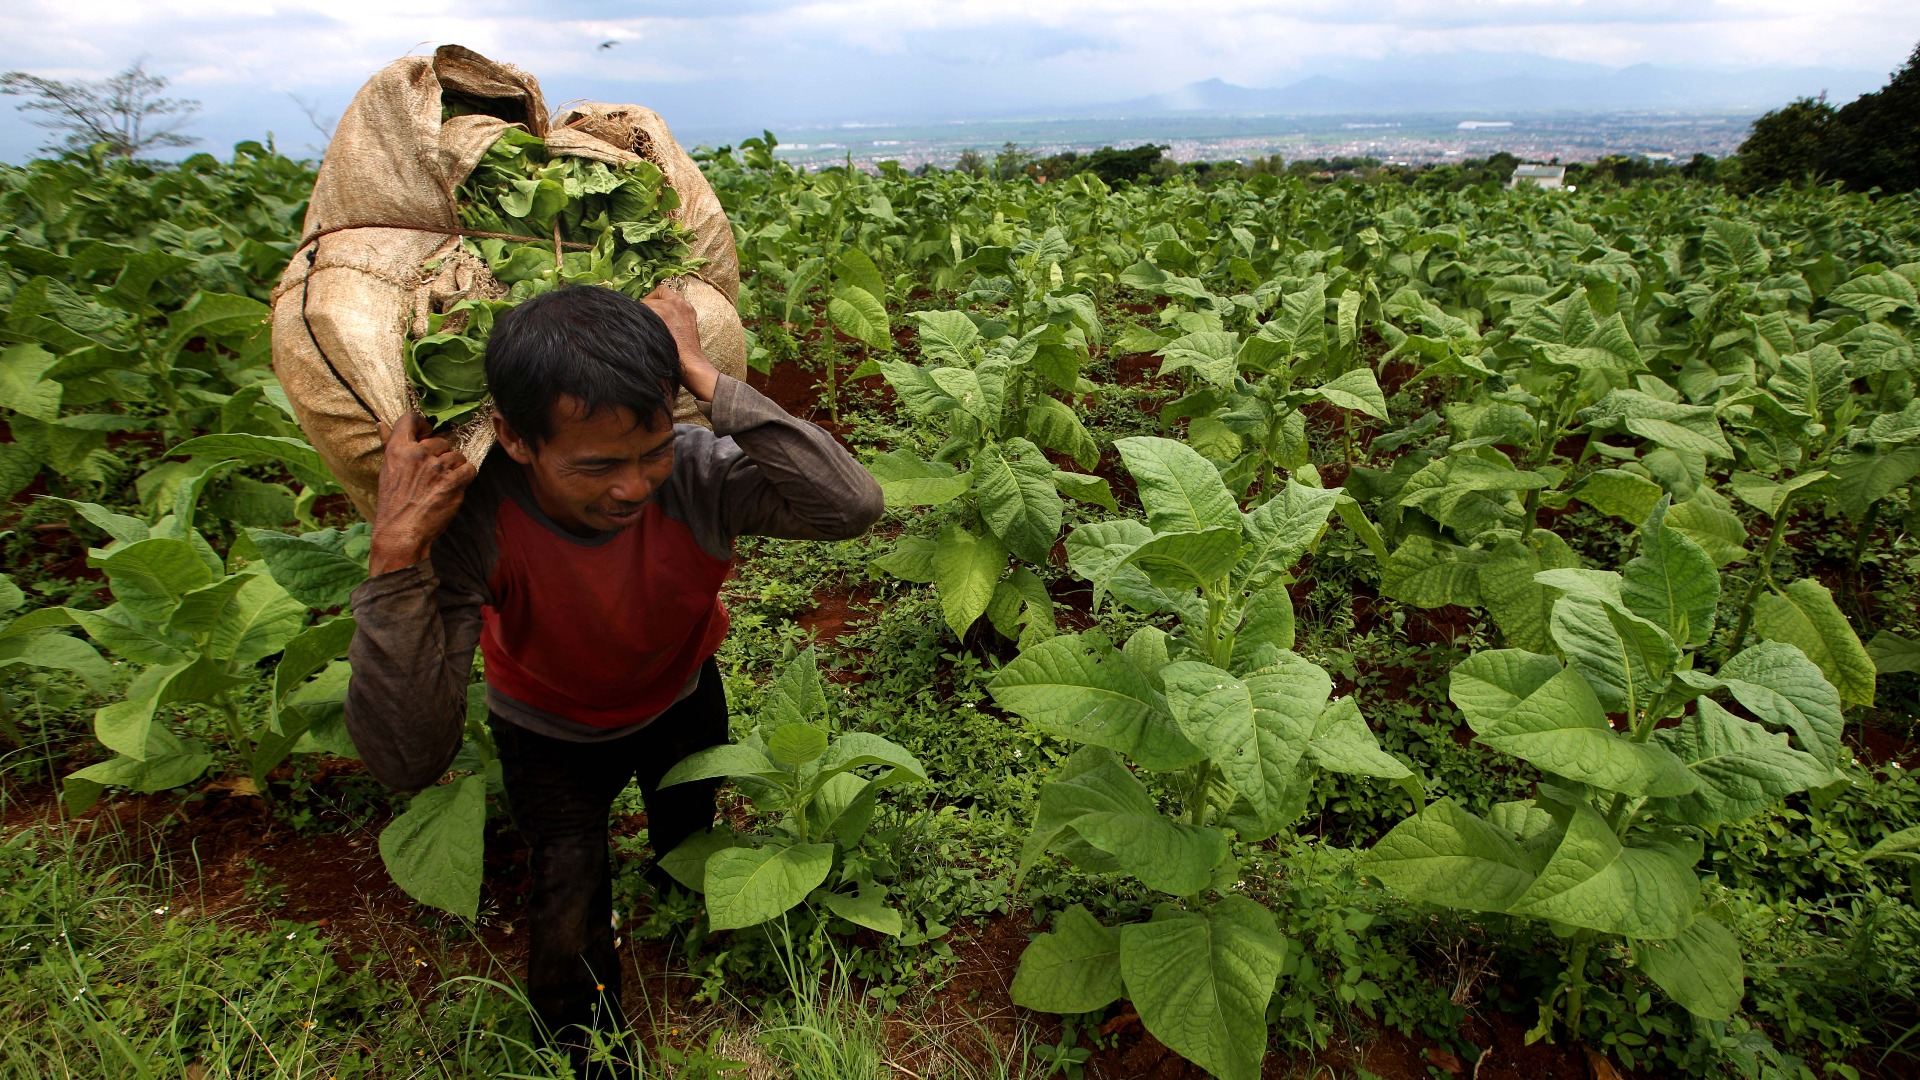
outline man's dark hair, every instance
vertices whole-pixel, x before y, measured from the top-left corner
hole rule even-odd
[[[589,415],[604,408],[627,407],[644,424],[653,424],[658,413],[670,412],[680,375],[677,346],[663,320],[645,304],[608,288],[577,286],[556,290],[523,302],[499,317],[489,336],[484,359],[486,381],[496,407],[516,433],[536,448],[552,435],[552,408],[564,396],[580,400]]]

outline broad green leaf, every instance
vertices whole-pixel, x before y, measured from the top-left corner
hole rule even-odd
[[[194,546],[185,540],[155,537],[118,547],[98,562],[111,583],[116,601],[133,614],[149,622],[165,624],[187,593],[213,582],[214,574]]]
[[[349,553],[352,535],[338,530],[324,530],[294,536],[266,529],[248,529],[247,534],[261,553],[274,580],[296,599],[312,608],[328,609],[343,606],[352,590],[368,576],[364,563]]]
[[[1910,484],[1920,473],[1920,445],[1909,445],[1878,452],[1838,455],[1829,462],[1835,481],[1832,497],[1841,510],[1856,520],[1862,519],[1873,504]]]
[[[1890,674],[1920,672],[1920,642],[1884,630],[1877,633],[1865,646],[1873,660],[1877,671],[1882,674]]]
[[[207,634],[205,647],[208,655],[240,665],[251,665],[283,650],[301,630],[308,614],[308,607],[294,599],[278,584],[264,573],[251,572],[238,575],[244,581]]]
[[[1028,644],[1052,635],[1057,628],[1053,619],[1053,602],[1044,581],[1028,567],[1018,566],[1003,580],[997,584],[986,614],[990,623],[1003,637]]]
[[[1155,814],[1154,801],[1138,778],[1111,751],[1092,745],[1076,750],[1042,787],[1034,826],[1025,845],[1015,881],[1016,890],[1028,871],[1047,850],[1061,849],[1085,870],[1102,873],[1118,872],[1119,868],[1109,856],[1085,845],[1072,830],[1072,823],[1090,813]],[[1086,851],[1073,850],[1077,843]]]
[[[106,533],[120,544],[129,545],[149,538],[151,531],[148,523],[139,518],[112,512],[97,504],[63,499],[53,499],[79,512],[83,518]]]
[[[18,344],[0,351],[0,407],[51,423],[59,416],[63,386],[57,379],[44,378],[48,371],[60,358],[36,344]]]
[[[1481,551],[1441,543],[1417,534],[1410,537],[1393,552],[1381,570],[1381,591],[1392,598],[1424,608],[1435,608],[1450,605],[1477,606],[1481,599],[1478,578],[1479,563],[1484,556]]]
[[[1837,767],[1842,751],[1843,715],[1840,694],[1811,660],[1795,645],[1768,640],[1748,647],[1727,662],[1717,673],[1720,681],[1751,714],[1763,723],[1789,728],[1798,740],[1801,749],[1813,754],[1825,767]]]
[[[1372,371],[1366,368],[1356,368],[1311,391],[1337,407],[1361,412],[1384,421],[1388,417],[1385,397]]]
[[[1210,909],[1195,913],[1162,905],[1149,922],[1121,926],[1120,966],[1126,989],[1148,1031],[1172,1049],[1223,1080],[1257,1080],[1267,1044],[1266,1008],[1285,961],[1287,944],[1267,910],[1246,897],[1226,896]]]
[[[18,665],[71,672],[96,691],[103,689],[113,680],[114,670],[94,648],[78,638],[64,634],[53,633],[17,636],[0,640],[0,669]]]
[[[168,634],[161,628],[138,618],[122,605],[117,603],[103,609],[93,610],[73,608],[62,609],[94,642],[118,656],[143,664],[169,665],[184,661],[184,651],[193,647],[190,639]]]
[[[1524,542],[1508,536],[1487,549],[1478,566],[1477,583],[1481,600],[1496,623],[1506,644],[1532,651],[1545,652],[1552,648],[1548,630],[1551,611],[1558,592],[1537,579],[1543,570],[1578,568],[1578,556],[1554,532],[1536,528]]]
[[[938,548],[936,542],[930,538],[909,536],[898,539],[892,550],[874,559],[872,565],[889,574],[906,581],[925,584],[935,582],[934,556]]]
[[[955,524],[949,524],[939,536],[932,554],[931,567],[946,623],[956,636],[962,636],[985,611],[991,600],[995,586],[1007,569],[1007,551],[994,536],[978,536]]]
[[[1090,1012],[1104,1008],[1123,994],[1119,955],[1120,939],[1118,930],[1101,926],[1081,905],[1075,904],[1062,911],[1055,919],[1052,930],[1033,939],[1022,955],[1009,992],[1014,1003],[1039,1011],[1066,1014]]]
[[[1052,475],[1055,486],[1066,496],[1082,502],[1103,507],[1110,512],[1118,513],[1118,506],[1107,480],[1101,477],[1056,470]]]
[[[1829,591],[1815,579],[1803,578],[1759,597],[1754,608],[1753,629],[1764,638],[1793,645],[1817,664],[1821,672],[1839,693],[1842,705],[1873,705],[1877,669]]]
[[[766,753],[775,763],[788,770],[794,770],[818,758],[827,751],[828,740],[826,734],[818,728],[803,722],[791,722],[777,726],[766,738]]]
[[[1738,1009],[1744,995],[1744,968],[1737,941],[1733,934],[1712,917],[1702,914],[1677,936],[1664,940],[1634,941],[1633,962],[1682,1007],[1704,1020],[1727,1021]]]
[[[878,301],[883,301],[887,293],[885,279],[870,256],[858,247],[846,246],[840,249],[833,261],[833,274],[837,283],[868,293]]]
[[[1663,748],[1634,741],[1612,730],[1605,712],[1588,681],[1575,669],[1567,667],[1545,681],[1495,720],[1474,724],[1480,741],[1497,750],[1523,759],[1549,773],[1606,790],[1633,795],[1681,795],[1693,789],[1696,783],[1680,760]]]
[[[1025,718],[1052,734],[1120,752],[1141,766],[1158,771],[1176,770],[1199,761],[1204,753],[1182,734],[1163,698],[1141,672],[1102,638],[1064,634],[1027,649],[998,673],[988,687],[1001,707]]]
[[[1856,277],[1835,287],[1825,298],[1830,302],[1852,308],[1863,313],[1870,319],[1881,319],[1900,310],[1920,310],[1920,301],[1913,283],[1895,272],[1886,271]]]
[[[998,403],[992,399],[977,370],[964,368],[938,368],[927,372],[927,376],[935,386],[955,402],[961,410],[973,417],[989,432],[998,431],[1000,419]]]
[[[711,829],[698,831],[673,849],[658,858],[659,865],[676,881],[691,891],[700,892],[704,890],[706,861],[716,852],[728,848],[750,846],[747,840],[723,822]]]
[[[1243,534],[1249,546],[1235,572],[1235,578],[1244,589],[1262,589],[1294,564],[1320,536],[1341,493],[1340,489],[1316,489],[1289,478],[1282,489],[1266,502],[1244,516]]]
[[[1596,431],[1624,430],[1667,448],[1703,454],[1710,458],[1730,460],[1734,455],[1726,440],[1712,407],[1686,405],[1661,400],[1637,390],[1617,389],[1611,391],[1597,404],[1581,410],[1577,415],[1580,421]]]
[[[237,604],[236,595],[248,583],[249,575],[234,574],[214,581],[210,584],[194,589],[185,594],[167,622],[165,632],[192,636],[206,633],[219,623]]]
[[[1258,348],[1263,361],[1259,366],[1263,369],[1281,366],[1295,357],[1318,357],[1324,353],[1326,346],[1325,278],[1316,274],[1302,287],[1289,291],[1283,298],[1279,311],[1263,325],[1248,346],[1249,350]]]
[[[1156,437],[1129,437],[1114,443],[1135,480],[1141,502],[1147,513],[1149,527],[1156,532],[1197,532],[1216,527],[1240,528],[1241,514],[1215,466],[1183,443]]]
[[[1518,649],[1478,651],[1454,667],[1450,676],[1449,697],[1476,732],[1493,727],[1522,702],[1562,672],[1564,666],[1554,657]]]
[[[1729,485],[1735,496],[1773,518],[1779,517],[1789,496],[1829,478],[1830,474],[1822,469],[1802,473],[1790,479],[1777,483],[1766,478],[1749,473],[1737,473],[1732,476]]]
[[[1264,821],[1275,823],[1332,684],[1324,672],[1302,660],[1270,675],[1251,676],[1244,681],[1208,664],[1182,660],[1162,669],[1168,705],[1188,739],[1205,751],[1210,762]]]
[[[245,683],[247,679],[229,672],[224,664],[202,656],[188,662],[146,668],[135,677],[121,700],[103,706],[95,712],[95,734],[102,744],[121,754],[138,759],[142,757],[157,731],[154,720],[157,709],[167,705],[182,702],[204,703],[213,701],[221,694]]]
[[[780,774],[780,767],[762,750],[746,744],[722,744],[697,751],[678,762],[660,779],[659,786],[663,788],[700,780],[728,777],[771,777]]]
[[[817,894],[821,903],[836,915],[858,925],[892,937],[899,937],[905,927],[899,910],[886,906],[883,894],[877,887],[867,886],[856,895],[828,891]]]
[[[1704,267],[1716,275],[1731,278],[1756,278],[1768,270],[1771,260],[1755,229],[1745,224],[1722,219],[1710,219],[1704,223],[1701,239],[1701,260]]]
[[[1239,561],[1242,548],[1240,529],[1234,528],[1210,528],[1197,532],[1177,532],[1157,536],[1141,544],[1128,553],[1116,569],[1136,567],[1157,587],[1171,590],[1206,589],[1225,579]]]
[[[1700,886],[1690,863],[1668,847],[1624,847],[1603,818],[1587,805],[1572,806],[1560,844],[1528,889],[1510,905],[1509,911],[1575,926],[1642,939],[1670,939],[1683,932],[1700,907]]]
[[[1120,870],[1137,878],[1151,888],[1176,896],[1194,895],[1205,889],[1213,876],[1213,868],[1227,858],[1229,850],[1227,836],[1219,830],[1175,821],[1157,812],[1097,811],[1074,817],[1069,827],[1083,840],[1112,857]]]
[[[787,662],[769,685],[762,701],[762,723],[805,723],[825,717],[828,705],[818,665],[818,649],[809,647]]]
[[[882,736],[868,732],[853,731],[841,733],[818,761],[820,774],[827,776],[866,766],[884,766],[923,781],[928,779],[925,769],[914,755]]]
[[[1093,584],[1094,604],[1098,607],[1103,596],[1110,593],[1131,607],[1144,612],[1184,612],[1200,605],[1199,598],[1183,588],[1164,588],[1155,584],[1141,568],[1128,564],[1127,560],[1138,548],[1154,539],[1153,531],[1136,519],[1126,518],[1079,526],[1068,535],[1066,543],[1069,565],[1075,573]]]
[[[1694,792],[1661,802],[1660,809],[1669,817],[1693,826],[1710,827],[1740,821],[1778,803],[1784,796],[1830,783],[1838,775],[1815,757],[1789,747],[1786,735],[1769,732],[1759,724],[1737,717],[1708,698],[1697,701],[1697,711],[1676,727],[1655,732],[1656,740],[1679,757],[1700,782]]]
[[[342,616],[309,627],[288,641],[282,659],[275,667],[273,686],[273,700],[276,707],[310,676],[345,653],[355,633],[357,621],[350,616]]]
[[[1336,500],[1335,511],[1350,530],[1356,534],[1377,562],[1384,564],[1389,559],[1384,540],[1378,528],[1368,517],[1358,501],[1342,493]]]
[[[1338,699],[1325,709],[1315,723],[1308,751],[1315,763],[1326,770],[1352,775],[1363,775],[1392,780],[1413,776],[1412,771],[1403,762],[1380,749],[1377,738],[1368,726],[1355,699],[1349,696]]]
[[[882,301],[863,289],[841,286],[828,299],[827,314],[837,329],[871,349],[886,350],[892,347],[887,313]]]
[[[476,774],[424,790],[413,797],[406,811],[394,819],[379,835],[379,851],[392,879],[415,900],[470,920],[476,917],[483,866],[483,834],[486,810],[486,785],[484,777]]]
[[[1711,558],[1685,535],[1665,525],[1669,504],[1664,500],[1653,509],[1639,533],[1640,553],[1623,568],[1621,594],[1627,610],[1662,627],[1681,646],[1700,646],[1710,640],[1720,591],[1718,573]]]
[[[1666,520],[1667,526],[1685,535],[1710,556],[1718,569],[1746,557],[1747,531],[1737,515],[1700,497],[1691,500],[1677,504],[1670,510]]]
[[[1397,825],[1368,852],[1361,866],[1389,887],[1413,899],[1465,910],[1498,912],[1507,910],[1531,885],[1535,876],[1525,852],[1511,837],[1444,797]]]
[[[1600,512],[1636,523],[1643,522],[1662,496],[1663,490],[1658,483],[1637,474],[1618,469],[1601,469],[1587,476],[1573,491],[1574,496]]]
[[[1042,395],[1027,409],[1025,420],[1027,435],[1041,446],[1069,455],[1083,470],[1097,466],[1100,455],[1099,447],[1072,408],[1050,396]]]
[[[1243,609],[1240,622],[1235,629],[1234,647],[1230,665],[1234,671],[1248,672],[1256,665],[1252,661],[1257,651],[1267,648],[1291,651],[1295,642],[1295,614],[1291,597],[1285,588],[1275,585],[1253,593]]]
[[[1665,684],[1681,652],[1665,632],[1651,622],[1609,604],[1575,595],[1566,595],[1555,604],[1550,622],[1552,638],[1592,688],[1607,712],[1631,712],[1649,705]]]
[[[995,445],[987,445],[975,452],[971,472],[976,503],[986,523],[1013,554],[1029,563],[1044,564],[1060,531],[1063,518],[1062,501],[1052,482],[1053,467],[1035,454],[1031,460],[1020,459],[1010,462]]]
[[[333,490],[337,488],[325,463],[310,444],[298,438],[235,432],[206,435],[184,441],[168,450],[169,456],[199,456],[235,459],[251,464],[281,464],[305,485],[321,490]]]
[[[1205,381],[1217,386],[1230,386],[1237,373],[1235,359],[1240,347],[1239,335],[1231,332],[1209,331],[1185,335],[1159,349],[1158,353],[1165,358],[1159,372],[1163,376],[1185,369],[1193,371]]]
[[[149,746],[146,758],[136,758],[122,755],[70,773],[63,781],[63,801],[69,813],[80,813],[93,806],[106,788],[121,788],[136,792],[157,792],[183,786],[199,778],[212,763],[212,755],[198,742],[174,740],[169,735],[161,746]]]
[[[704,888],[710,924],[714,930],[736,929],[772,920],[797,905],[824,882],[832,867],[834,846],[828,843],[782,845],[778,843],[759,848],[728,847],[714,852],[706,859]]]
[[[971,350],[980,340],[981,335],[976,325],[963,311],[921,311],[907,313],[907,317],[914,319],[920,323],[918,339],[922,357],[968,363],[972,360]]]
[[[972,488],[973,476],[969,473],[960,473],[949,463],[925,461],[905,451],[895,451],[875,456],[867,462],[867,467],[880,485],[888,508],[941,505],[961,496]]]

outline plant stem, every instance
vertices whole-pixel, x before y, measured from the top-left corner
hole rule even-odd
[[[1586,987],[1585,968],[1592,942],[1583,934],[1577,941],[1570,959],[1566,1020],[1568,1030],[1577,1040],[1580,1029],[1580,1021],[1584,1000],[1584,992]]]
[[[1857,585],[1859,581],[1859,570],[1866,546],[1876,525],[1882,503],[1879,499],[1869,505],[1862,521],[1858,527],[1849,563],[1849,578]]]
[[[1737,654],[1750,627],[1758,592],[1763,584],[1772,585],[1771,562],[1783,538],[1795,492],[1788,492],[1777,507],[1772,529],[1759,561],[1755,575],[1742,601],[1739,622],[1727,651],[1729,657]]]

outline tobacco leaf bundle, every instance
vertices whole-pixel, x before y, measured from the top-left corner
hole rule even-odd
[[[466,298],[429,317],[426,334],[408,343],[406,371],[421,394],[420,408],[439,427],[468,419],[486,400],[483,360],[486,341],[497,315],[518,303],[564,285],[591,284],[613,288],[638,299],[664,280],[694,271],[700,263],[690,254],[684,229],[668,217],[680,201],[658,168],[645,161],[615,166],[576,157],[549,154],[542,139],[511,127],[493,144],[456,193],[461,226],[471,233],[497,233],[527,240],[468,235],[459,244],[465,255],[483,262],[505,295]]]

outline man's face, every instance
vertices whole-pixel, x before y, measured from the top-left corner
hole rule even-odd
[[[637,522],[646,503],[673,472],[673,428],[670,415],[663,410],[644,425],[631,409],[611,406],[588,414],[579,400],[565,395],[554,406],[551,437],[534,449],[496,412],[496,432],[502,446],[515,461],[525,466],[535,501],[554,522],[583,536],[623,528]]]

